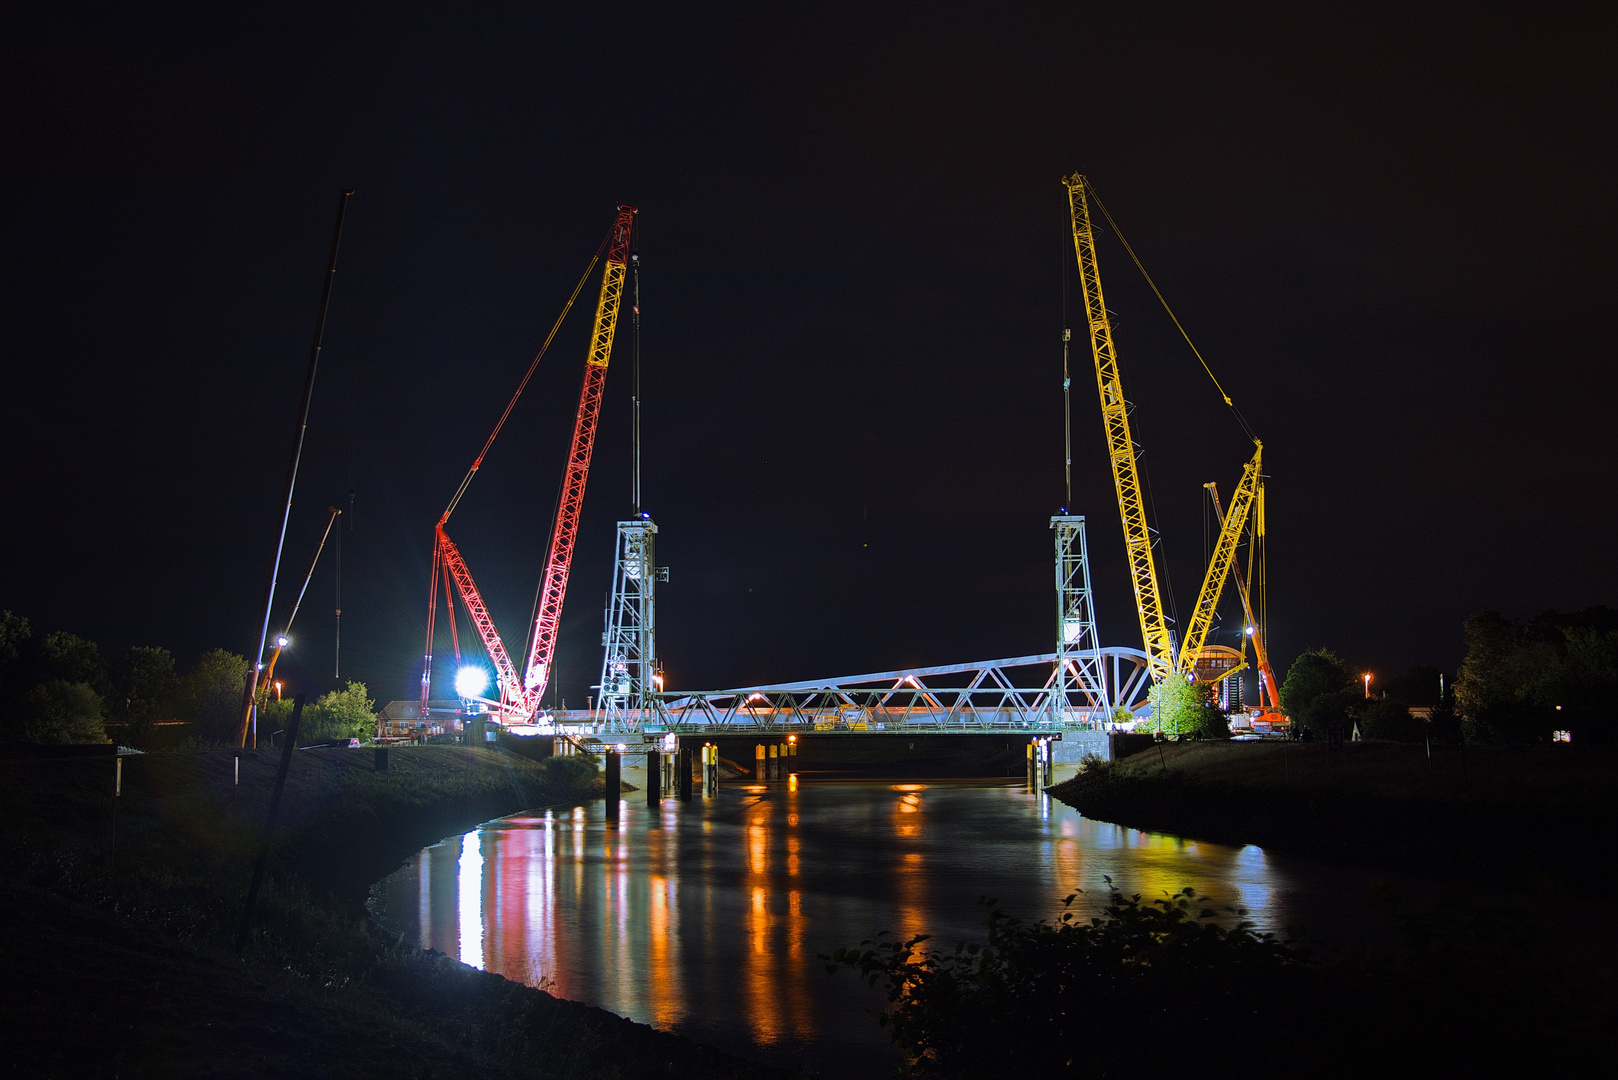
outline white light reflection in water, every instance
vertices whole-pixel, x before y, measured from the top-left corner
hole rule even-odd
[[[460,937],[459,958],[463,964],[480,969],[484,967],[482,903],[483,895],[483,858],[481,850],[482,833],[472,832],[462,837],[462,847],[458,867],[458,906]]]
[[[894,1066],[886,1034],[871,1021],[883,997],[850,976],[828,977],[818,956],[885,930],[931,934],[941,947],[982,938],[980,896],[998,896],[1006,913],[1030,920],[1059,914],[1062,896],[1083,889],[1074,911],[1088,918],[1107,902],[1104,876],[1148,901],[1192,884],[1220,907],[1242,903],[1266,930],[1292,923],[1299,888],[1261,851],[1190,842],[1089,820],[1019,783],[807,783],[726,786],[716,798],[648,807],[641,800],[622,800],[619,824],[609,825],[601,803],[499,820],[425,851],[387,882],[383,918],[419,941],[478,967],[784,1067],[804,1067],[845,1080],[888,1075]]]

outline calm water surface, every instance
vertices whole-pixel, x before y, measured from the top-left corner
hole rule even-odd
[[[926,933],[945,945],[982,937],[980,896],[998,897],[1007,912],[1027,919],[1054,916],[1068,893],[1084,889],[1090,909],[1105,901],[1104,876],[1149,898],[1192,884],[1221,903],[1244,905],[1266,929],[1303,921],[1319,883],[1306,886],[1256,847],[1235,848],[1151,834],[1086,819],[1059,802],[1007,782],[814,782],[724,787],[718,797],[650,808],[626,798],[617,828],[607,827],[602,803],[501,819],[422,851],[383,884],[384,919],[399,931],[470,965],[757,1059],[848,1077],[886,1076],[895,1058],[874,1020],[883,998],[846,971],[830,977],[816,956],[888,929],[902,935]]]

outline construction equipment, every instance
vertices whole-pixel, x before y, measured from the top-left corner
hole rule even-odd
[[[1102,289],[1089,210],[1090,186],[1085,176],[1077,173],[1062,179],[1069,195],[1072,231],[1085,298],[1085,305],[1106,436],[1145,652],[1154,681],[1178,674],[1197,676],[1209,631],[1261,478],[1262,443],[1254,437],[1255,453],[1247,464],[1222,529],[1182,642],[1178,647],[1164,612],[1153,551],[1153,529],[1149,525],[1129,423],[1129,404],[1123,392],[1112,331]],[[1231,399],[1219,389],[1228,406]]]
[[[443,527],[458,503],[584,283],[582,278],[475,462],[435,528],[426,646],[421,686],[421,717],[427,716],[437,595],[442,577],[457,661],[460,653],[448,588],[452,581],[494,666],[500,693],[497,705],[504,718],[524,722],[537,712],[550,677],[559,624],[584,497],[608,361],[610,357],[625,281],[627,256],[636,208],[621,205],[603,246],[606,259],[576,417],[545,568],[539,589],[534,627],[525,666],[520,673],[512,661],[463,558]]]
[[[1264,490],[1260,479],[1253,502],[1253,509],[1250,515],[1248,571],[1245,575],[1239,562],[1233,562],[1231,570],[1236,581],[1246,619],[1243,640],[1251,640],[1259,672],[1259,707],[1253,718],[1259,725],[1273,726],[1286,724],[1286,719],[1279,711],[1278,687],[1268,657],[1263,614],[1253,603],[1249,581],[1259,584],[1263,579],[1264,510]],[[1216,484],[1211,482],[1206,485],[1223,533],[1226,518],[1220,500]],[[1256,578],[1252,570],[1256,564],[1260,570]]]
[[[336,519],[343,512],[335,507],[329,507],[329,517],[307,569],[305,577],[296,599],[280,631],[276,636],[274,650],[254,686],[239,741],[245,747],[256,748],[256,726],[253,722],[253,711],[267,702],[279,657],[288,645],[292,626]]]
[[[1152,531],[1148,523],[1115,348],[1101,285],[1086,196],[1087,180],[1078,173],[1063,179],[1069,193],[1073,235],[1081,278],[1110,460],[1122,521],[1129,567],[1148,664],[1154,681],[1169,678],[1177,669],[1174,638],[1164,615],[1152,548]]]
[[[241,716],[237,734],[237,747],[246,747],[260,683],[260,673],[273,609],[276,587],[311,408],[312,396],[321,356],[324,329],[337,265],[347,201],[353,193],[353,189],[343,189],[340,197],[302,396],[299,418],[285,482],[280,529],[266,585],[260,636],[245,678]]]

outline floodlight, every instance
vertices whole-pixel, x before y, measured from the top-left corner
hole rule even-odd
[[[281,635],[276,638],[276,646],[283,649],[289,644],[289,640],[285,635]]]
[[[480,667],[470,665],[460,668],[456,675],[455,684],[458,695],[463,698],[470,699],[482,695],[488,684],[488,677],[486,672]]]

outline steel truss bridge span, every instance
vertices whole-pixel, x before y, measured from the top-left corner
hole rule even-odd
[[[649,694],[649,708],[620,714],[613,728],[627,732],[657,730],[691,734],[758,732],[799,732],[965,734],[1010,730],[1096,729],[1104,726],[1119,705],[1133,712],[1144,705],[1151,680],[1147,654],[1139,649],[1118,647],[1099,649],[1105,695],[1074,694],[1065,701],[1054,689],[1058,677],[1057,653],[710,691]]]

